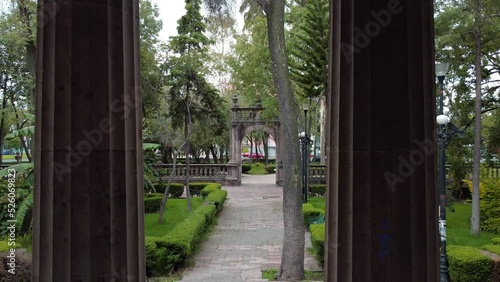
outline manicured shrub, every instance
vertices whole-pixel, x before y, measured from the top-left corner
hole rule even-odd
[[[184,192],[184,185],[179,183],[171,183],[169,191],[169,194],[171,198],[178,198],[182,196]]]
[[[147,198],[162,197],[164,195],[161,193],[145,193],[144,196],[145,200]]]
[[[309,192],[310,196],[325,196],[326,186],[325,184],[312,184],[314,185],[309,185]]]
[[[500,179],[493,178],[488,175],[483,168],[481,172],[480,192],[480,196],[481,204],[480,202],[481,216],[481,229],[484,231],[500,234]],[[467,180],[463,181],[468,185],[472,191],[472,182]]]
[[[313,251],[321,265],[323,265],[324,261],[324,255],[325,233],[325,225],[326,224],[323,223],[319,224],[314,224],[310,225],[311,238],[311,242],[313,247]]]
[[[456,282],[480,282],[491,281],[493,262],[490,258],[483,254],[476,248],[465,246],[455,246],[451,245],[447,247],[447,251],[449,263],[449,270],[451,281]]]
[[[480,248],[489,252],[494,253],[498,255],[500,255],[500,245],[485,245]]]
[[[251,164],[242,164],[242,173],[248,173],[248,171],[250,171],[252,167]]]
[[[311,204],[307,203],[302,205],[302,211],[304,218],[304,222],[306,226],[306,228],[309,228],[309,226],[312,222],[313,221],[317,220],[320,216],[323,216],[325,212],[324,210],[313,207]]]
[[[500,237],[497,237],[492,239],[492,243],[495,245],[500,245]]]
[[[144,201],[144,207],[145,213],[149,213],[158,212],[160,208],[162,197],[151,197],[149,198],[145,198]]]
[[[267,171],[268,174],[273,174],[277,171],[274,170],[276,170],[276,166],[274,165],[268,165],[263,168]]]
[[[225,190],[216,190],[207,195],[205,202],[214,203],[218,211],[219,211],[222,209],[227,197],[227,191]]]
[[[191,196],[201,196],[201,192],[205,187],[206,186],[211,183],[190,183],[189,186]]]
[[[204,200],[211,192],[218,190],[220,190],[222,186],[220,183],[211,183],[204,187],[201,192],[201,196],[203,197]]]
[[[181,267],[186,259],[192,255],[193,247],[198,243],[205,231],[207,226],[209,226],[215,216],[216,209],[214,205],[207,204],[195,210],[190,216],[180,223],[169,233],[165,236],[161,237],[146,237],[146,272],[150,275],[156,276],[166,274]]]

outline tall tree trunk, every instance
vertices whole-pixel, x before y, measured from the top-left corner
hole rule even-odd
[[[269,136],[268,134],[264,132],[262,140],[263,140],[264,151],[265,159],[265,165],[267,166],[269,164],[268,157],[269,156],[268,141]]]
[[[320,107],[320,157],[320,161],[323,165],[326,161],[326,131],[327,113],[326,108],[327,110],[327,100],[326,96],[321,98]]]
[[[253,133],[250,133],[250,136],[249,140],[250,144],[249,159],[249,163],[252,164],[253,158],[252,159],[253,151]]]
[[[4,139],[3,132],[5,120],[5,113],[7,101],[7,94],[6,96],[7,88],[7,79],[5,79],[4,83],[2,86],[3,99],[2,100],[2,111],[0,125],[0,165],[2,164],[3,160],[3,146],[4,142],[3,137]]]
[[[214,144],[211,144],[210,149],[210,153],[211,153],[213,158],[214,164],[218,164],[218,160],[217,153],[216,153]]]
[[[190,149],[189,134],[191,131],[191,117],[190,110],[189,91],[189,87],[187,87],[187,93],[186,102],[185,102],[187,113],[186,111],[185,122],[185,137],[186,145],[185,143],[186,160],[186,164],[185,183],[186,195],[188,210],[190,213],[192,210],[191,198],[190,191],[189,183],[190,171],[190,159],[189,157],[190,153]]]
[[[277,95],[279,115],[283,137],[283,168],[284,172],[283,195],[284,235],[281,264],[277,277],[280,281],[299,281],[304,278],[304,254],[305,232],[304,221],[302,213],[302,193],[300,183],[300,167],[299,163],[300,157],[298,142],[298,127],[297,122],[298,108],[290,81],[288,64],[285,49],[284,20],[284,11],[286,0],[268,0],[261,4],[266,15],[268,30],[269,45],[272,67],[273,78]]]
[[[475,30],[474,34],[475,38],[475,72],[476,76],[475,93],[475,117],[474,144],[473,175],[472,208],[471,229],[471,233],[475,235],[480,235],[480,170],[481,148],[481,111],[482,107],[481,94],[482,70],[481,57],[481,38],[480,15],[480,0],[475,0],[475,5],[474,9],[475,17]]]
[[[10,98],[11,102],[11,105],[14,111],[16,119],[16,129],[18,130],[22,129],[22,125],[19,124],[19,114],[15,105],[14,100],[14,95],[13,92]],[[22,147],[25,152],[29,162],[33,161],[32,160],[32,158],[25,141],[23,138],[23,136],[19,136],[21,144]],[[34,143],[32,142],[31,142],[32,144]]]

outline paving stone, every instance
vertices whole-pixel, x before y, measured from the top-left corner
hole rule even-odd
[[[209,239],[202,243],[201,250],[198,254],[194,256],[195,265],[185,270],[182,281],[223,281],[267,281],[261,279],[261,271],[270,268],[278,268],[281,260],[281,247],[283,239],[282,187],[275,185],[275,175],[255,176],[243,175],[241,186],[223,186],[228,192],[228,201],[218,217],[218,223],[210,235]],[[321,270],[315,258],[305,251],[305,268],[309,270]],[[308,232],[306,234],[306,248],[311,246]]]

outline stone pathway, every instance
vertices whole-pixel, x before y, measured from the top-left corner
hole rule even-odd
[[[259,176],[243,175],[241,186],[226,186],[222,188],[228,191],[228,200],[218,217],[218,223],[210,235],[209,239],[202,244],[200,252],[194,257],[195,265],[185,270],[182,281],[266,281],[261,278],[261,270],[271,268],[279,268],[281,257],[281,247],[283,238],[282,187],[275,185],[275,175],[269,175]],[[321,270],[315,258],[306,251],[305,262],[305,269],[310,270]],[[309,233],[306,233],[306,248],[310,246]]]

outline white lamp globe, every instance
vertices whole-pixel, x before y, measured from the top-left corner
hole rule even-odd
[[[306,135],[306,133],[305,132],[301,132],[300,135],[300,137],[305,137]]]
[[[443,125],[445,125],[449,123],[450,122],[450,118],[448,116],[444,115],[438,115],[436,118],[438,124]]]

